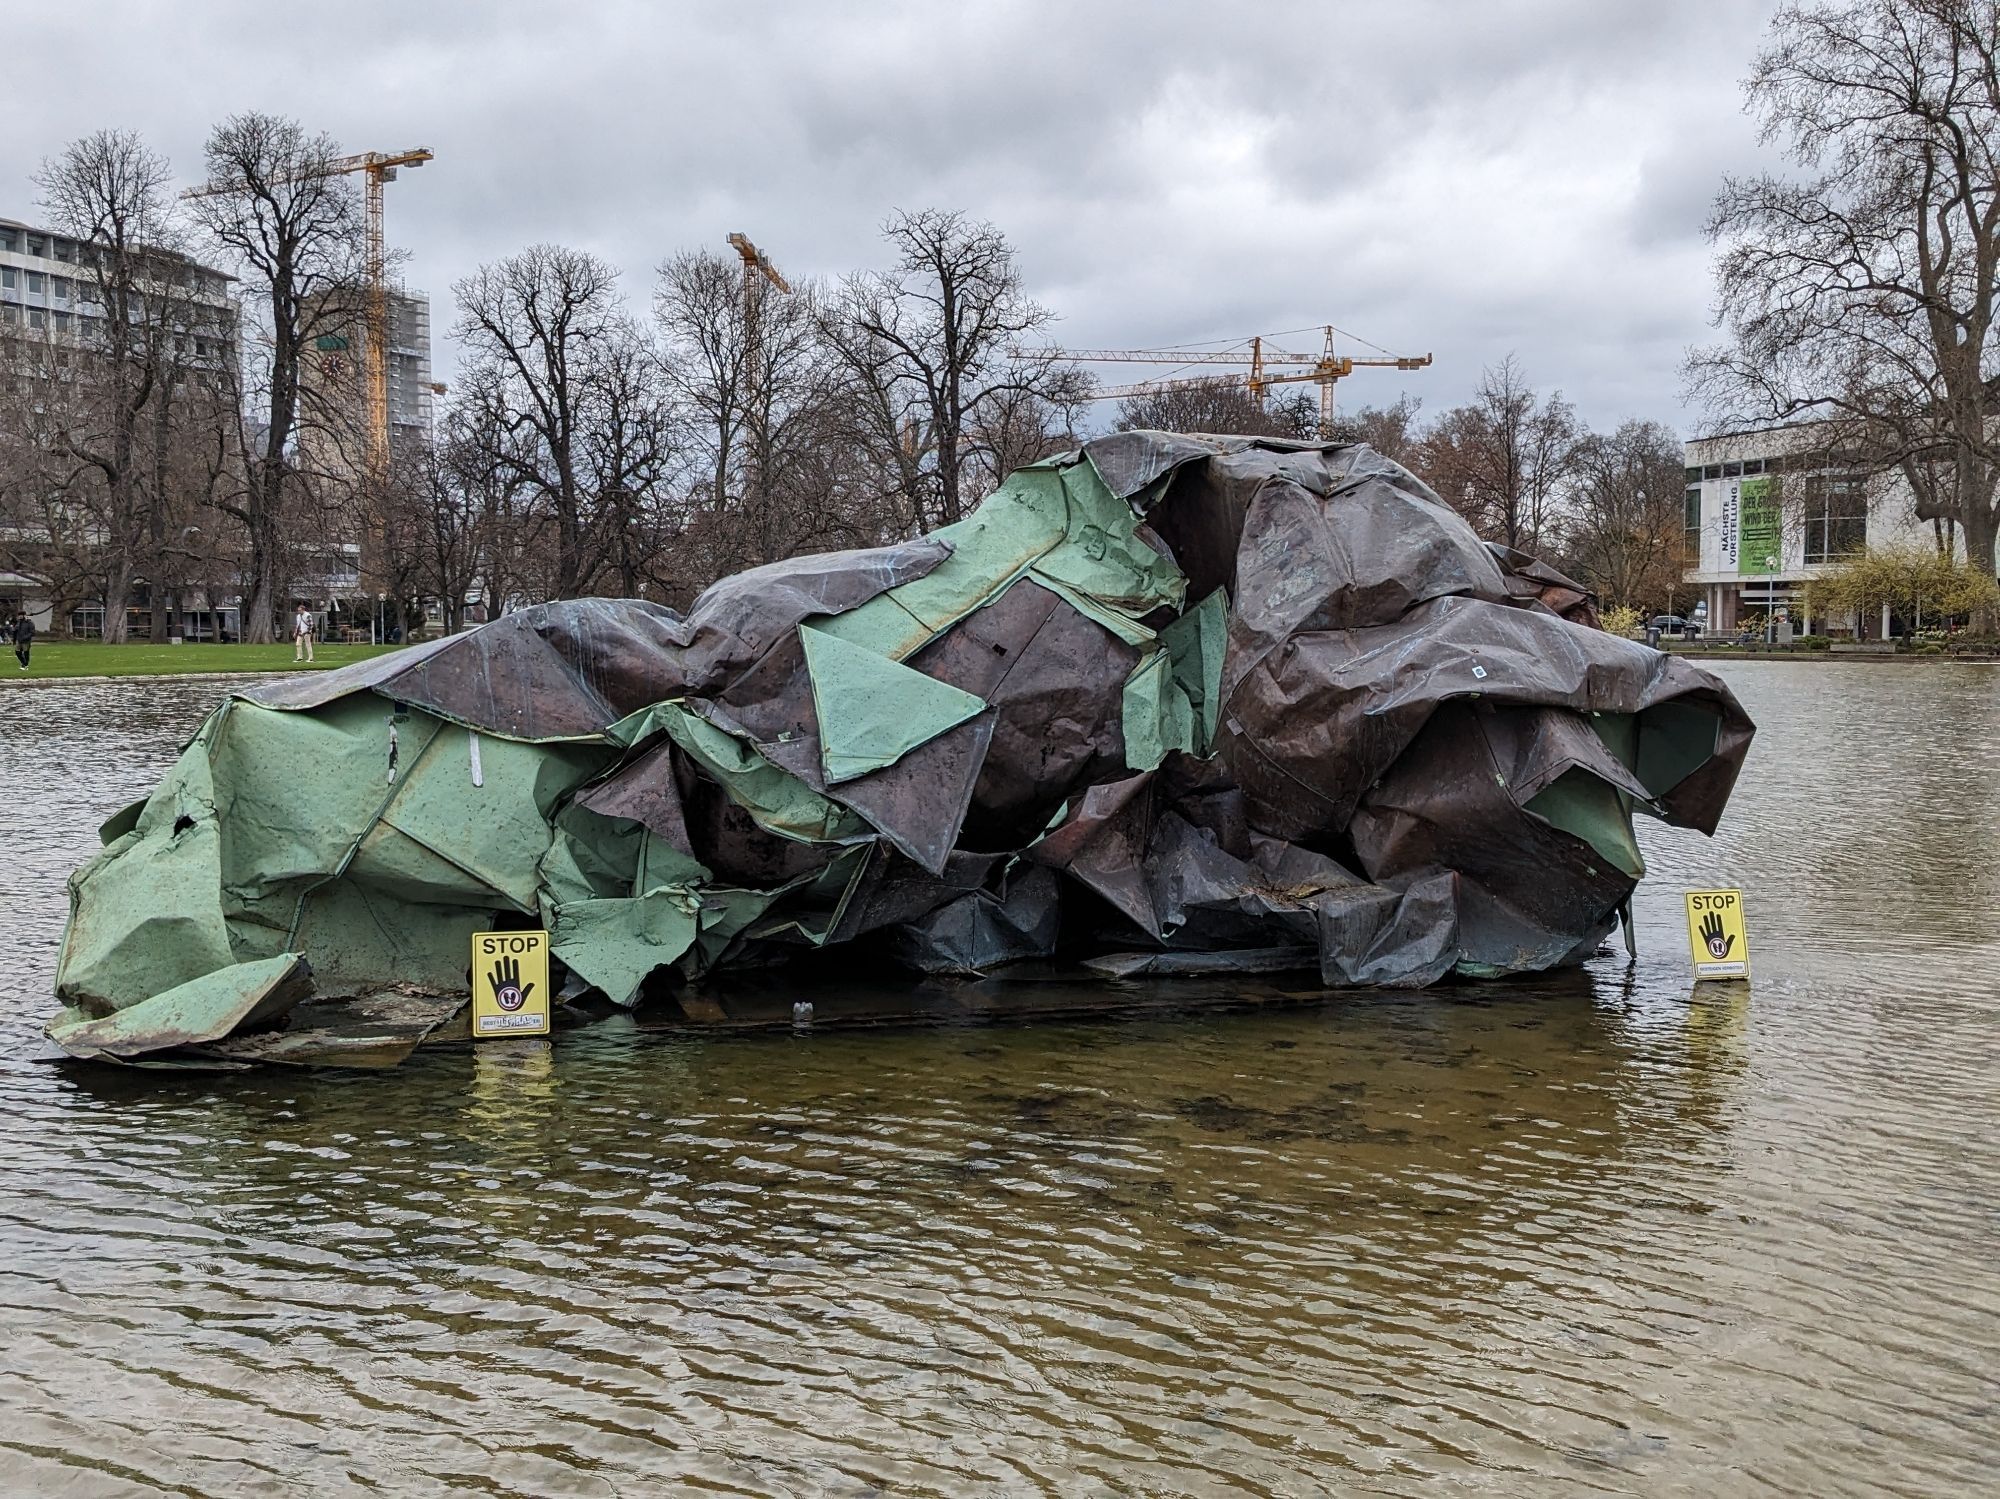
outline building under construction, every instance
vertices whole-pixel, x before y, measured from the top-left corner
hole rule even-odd
[[[328,433],[309,443],[313,466],[328,478],[360,484],[369,472],[371,460],[370,399],[368,384],[370,323],[364,298],[358,288],[314,310],[313,320],[319,327],[301,377],[321,410]],[[433,380],[430,306],[427,296],[389,287],[384,294],[384,351],[388,457],[391,464],[421,451],[431,435],[436,387]]]
[[[381,563],[383,486],[423,453],[431,438],[436,387],[433,381],[429,298],[394,287],[384,288],[379,314],[386,333],[381,377],[387,400],[380,414],[371,395],[370,330],[373,323],[365,287],[331,293],[309,312],[308,326],[317,327],[300,372],[307,408],[301,423],[299,445],[302,462],[348,519],[341,532],[293,559],[293,591],[322,617],[328,631],[378,637],[388,618],[379,596],[386,588]]]

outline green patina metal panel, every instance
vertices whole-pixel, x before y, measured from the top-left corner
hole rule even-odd
[[[850,780],[896,763],[905,754],[981,712],[986,704],[979,698],[863,647],[811,627],[801,627],[800,634],[811,680],[824,772],[829,785]]]

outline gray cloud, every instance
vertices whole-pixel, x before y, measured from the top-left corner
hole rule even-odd
[[[1419,394],[1433,408],[1465,398],[1484,365],[1511,351],[1599,423],[1634,414],[1681,420],[1677,368],[1684,347],[1707,337],[1708,264],[1698,225],[1721,172],[1755,160],[1736,85],[1759,41],[1767,6],[1710,0],[1660,6],[1585,0],[1377,4],[864,0],[847,4],[409,3],[156,5],[131,1],[16,15],[10,87],[0,102],[0,216],[33,217],[32,169],[69,138],[109,123],[139,128],[193,180],[206,127],[238,108],[290,112],[357,149],[429,145],[439,159],[390,188],[390,228],[410,282],[446,305],[450,283],[480,263],[544,238],[590,247],[623,267],[634,304],[644,305],[654,264],[671,251],[746,229],[792,274],[831,274],[879,260],[878,224],[893,207],[960,206],[1000,224],[1019,245],[1027,278],[1075,344],[1152,346],[1336,322],[1386,346],[1437,354],[1433,370],[1351,381],[1348,403]]]

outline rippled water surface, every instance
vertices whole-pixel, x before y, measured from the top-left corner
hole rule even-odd
[[[427,1052],[399,1071],[173,1076],[35,1062],[70,867],[93,850],[96,823],[151,784],[218,689],[195,683],[0,690],[7,953],[0,1031],[0,1493],[1073,1494],[1496,1492],[1924,1494],[1992,1492],[2000,1456],[2000,798],[2000,672],[1975,667],[1739,663],[1726,668],[1761,732],[1723,833],[1714,841],[1647,823],[1637,966],[1619,951],[1564,979],[1228,1013],[1151,1013],[1077,1023],[698,1035],[615,1021],[560,1035],[548,1051]],[[1678,892],[1708,882],[1746,886],[1757,977],[1751,997],[1691,997]]]

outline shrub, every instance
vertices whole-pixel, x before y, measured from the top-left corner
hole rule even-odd
[[[1993,577],[1923,542],[1869,548],[1842,563],[1815,583],[1816,594],[1836,606],[1867,610],[1886,603],[1906,619],[1968,614],[2000,604],[2000,586]]]
[[[1599,617],[1604,630],[1618,636],[1631,637],[1639,632],[1645,617],[1639,609],[1626,605],[1616,605],[1603,610]]]

